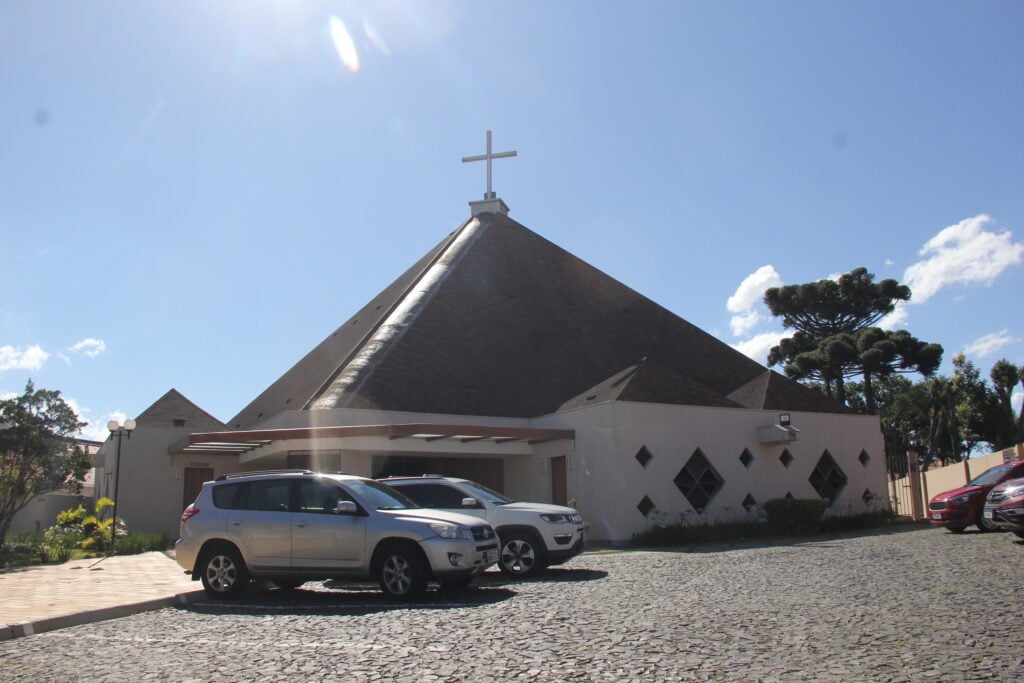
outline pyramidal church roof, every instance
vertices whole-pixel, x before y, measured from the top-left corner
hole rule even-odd
[[[399,411],[510,417],[533,417],[608,401],[648,402],[687,405],[821,412],[850,412],[844,405],[765,368],[724,343],[509,218],[503,201],[494,199],[496,210],[479,212],[430,251],[244,408],[228,425],[234,429],[247,429],[280,412],[299,409],[370,408]]]

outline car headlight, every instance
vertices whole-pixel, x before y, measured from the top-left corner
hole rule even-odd
[[[470,539],[468,531],[461,527],[452,524],[440,523],[431,523],[429,526],[439,537],[449,539]]]
[[[950,499],[949,502],[955,504],[961,504],[970,501],[975,494],[965,494]]]
[[[556,524],[571,523],[571,515],[563,514],[540,514],[541,518],[547,522]]]

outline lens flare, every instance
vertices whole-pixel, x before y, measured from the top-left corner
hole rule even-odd
[[[358,72],[360,68],[359,57],[355,44],[343,21],[336,16],[332,16],[329,21],[329,28],[332,40],[340,58],[347,68],[354,73]]]
[[[391,51],[388,45],[375,27],[368,18],[364,17],[363,24],[364,33],[371,44],[380,52],[386,56],[391,56]]]

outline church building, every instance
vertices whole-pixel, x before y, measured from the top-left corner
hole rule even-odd
[[[132,529],[177,535],[178,516],[204,481],[228,472],[298,467],[371,476],[441,474],[471,478],[516,499],[574,505],[589,522],[593,541],[618,544],[656,522],[698,524],[756,518],[769,498],[789,497],[827,499],[830,514],[856,514],[888,505],[883,444],[878,417],[859,414],[821,394],[768,369],[508,217],[508,207],[489,189],[483,201],[471,202],[471,216],[228,421],[221,423],[173,389],[140,415],[132,438],[122,439],[118,512]],[[110,495],[116,438],[103,446],[96,495]]]

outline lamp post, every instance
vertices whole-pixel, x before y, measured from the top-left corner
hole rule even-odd
[[[111,535],[110,554],[113,555],[115,547],[117,527],[117,516],[119,473],[122,435],[126,435],[129,440],[132,432],[136,426],[135,419],[125,419],[123,426],[115,420],[111,420],[107,423],[107,427],[112,436],[116,434],[117,440],[114,481],[113,513],[112,518]]]

